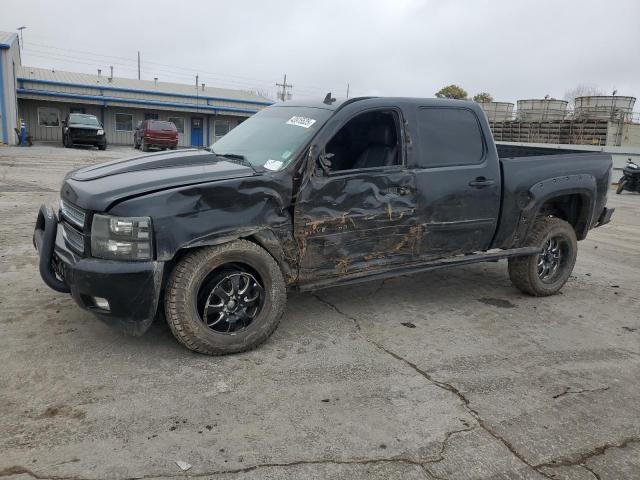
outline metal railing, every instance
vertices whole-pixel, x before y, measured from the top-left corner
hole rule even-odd
[[[523,112],[528,117],[535,116],[539,117],[534,120],[527,118],[522,119],[518,118],[518,111],[508,112],[485,112],[490,122],[509,122],[513,121],[530,122],[549,122],[572,121],[604,120],[619,121],[626,123],[640,123],[640,112],[626,112],[619,110],[613,110],[603,107],[602,109],[596,108],[589,110],[580,109],[579,111],[572,109],[567,109],[563,116],[557,111],[545,111],[537,112],[529,111]]]

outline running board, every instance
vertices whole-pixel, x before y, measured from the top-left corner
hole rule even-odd
[[[479,253],[464,255],[429,261],[424,263],[416,264],[374,272],[366,271],[356,272],[339,277],[333,277],[298,285],[297,289],[300,291],[311,291],[336,286],[347,285],[378,280],[404,275],[414,274],[449,267],[492,261],[497,261],[501,259],[513,257],[534,255],[540,253],[540,248],[536,247],[523,247],[518,248]]]

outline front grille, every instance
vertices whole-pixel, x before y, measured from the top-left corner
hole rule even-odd
[[[75,138],[85,138],[90,137],[92,138],[96,136],[96,130],[90,129],[72,129],[72,136]]]
[[[61,199],[60,202],[60,209],[63,217],[73,224],[83,230],[85,223],[86,215],[84,211],[74,206],[68,202]]]
[[[62,222],[63,230],[63,234],[64,238],[68,245],[79,253],[84,253],[84,236],[74,228],[66,222]]]

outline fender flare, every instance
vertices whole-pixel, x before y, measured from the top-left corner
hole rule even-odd
[[[194,248],[198,248],[219,245],[232,242],[239,239],[244,239],[252,241],[266,250],[276,261],[280,267],[287,284],[293,283],[297,278],[297,255],[296,244],[291,236],[291,243],[287,249],[281,240],[270,227],[248,227],[230,232],[219,232],[199,238],[187,244],[181,246],[175,251],[174,258],[178,252]]]
[[[576,226],[576,235],[579,241],[584,239],[593,221],[596,199],[597,185],[595,176],[584,174],[578,174],[550,178],[536,183],[528,190],[528,202],[521,211],[519,220],[514,239],[514,244],[518,245],[527,237],[542,206],[550,200],[568,195],[579,195],[583,201],[583,206],[580,215],[580,220]]]

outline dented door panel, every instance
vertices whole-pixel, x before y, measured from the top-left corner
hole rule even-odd
[[[304,282],[320,277],[335,276],[367,269],[381,268],[390,263],[409,262],[418,257],[421,231],[416,221],[416,193],[415,178],[412,171],[397,168],[379,170],[365,170],[325,177],[312,177],[300,193],[294,213],[294,235],[297,240],[300,254],[299,281]]]

